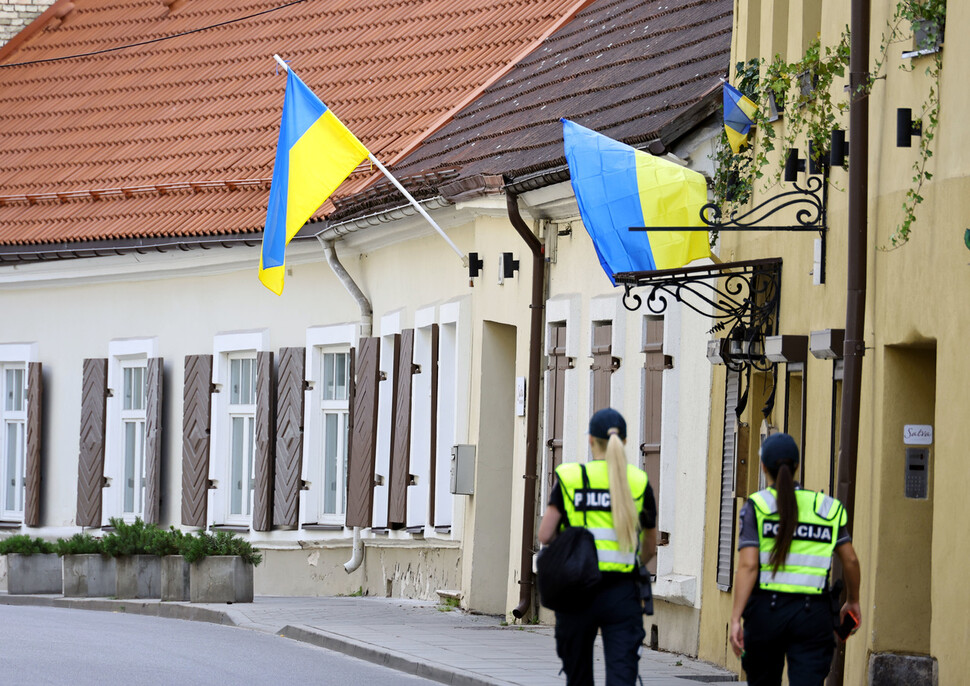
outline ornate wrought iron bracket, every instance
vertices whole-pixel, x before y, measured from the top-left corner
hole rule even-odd
[[[724,338],[715,339],[716,350],[709,351],[709,357],[716,356],[712,361],[724,362],[731,370],[740,371],[748,367],[769,371],[774,366],[764,356],[764,338],[778,333],[778,323],[782,259],[770,258],[667,270],[628,272],[614,275],[615,282],[624,287],[623,304],[629,311],[636,311],[644,302],[651,313],[662,314],[671,302],[677,302],[715,321],[710,332],[727,331]],[[632,291],[636,288],[650,288],[645,299]]]

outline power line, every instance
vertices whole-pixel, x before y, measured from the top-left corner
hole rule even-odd
[[[187,31],[162,37],[114,47],[85,53],[13,63],[0,64],[0,68],[23,66],[82,58],[157,43],[240,22],[306,2],[308,0],[293,0],[285,4],[248,15]]]

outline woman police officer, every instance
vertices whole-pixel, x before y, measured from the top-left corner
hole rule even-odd
[[[766,438],[761,448],[761,462],[770,486],[752,495],[742,509],[738,568],[736,573],[730,639],[735,654],[740,656],[750,686],[780,685],[787,656],[789,684],[793,686],[820,686],[828,675],[835,647],[833,613],[827,582],[833,552],[840,557],[847,589],[847,601],[840,610],[842,619],[849,612],[861,619],[859,603],[860,566],[845,527],[847,516],[841,503],[831,496],[799,488],[793,477],[799,463],[798,447],[791,436],[779,432]]]
[[[557,479],[539,528],[538,537],[541,544],[550,544],[565,521],[571,526],[586,526],[594,535],[602,581],[589,591],[591,601],[574,611],[557,611],[555,633],[557,652],[563,664],[568,686],[593,686],[593,645],[598,628],[602,633],[608,686],[633,685],[637,679],[639,655],[645,635],[638,577],[639,563],[646,564],[655,554],[656,504],[646,473],[627,462],[624,450],[626,423],[618,411],[607,407],[596,412],[590,419],[589,431],[592,460],[584,466],[588,483],[584,486],[582,464],[565,462],[556,469]],[[642,547],[638,545],[638,529],[643,532]],[[640,562],[637,558],[638,548],[644,551]]]

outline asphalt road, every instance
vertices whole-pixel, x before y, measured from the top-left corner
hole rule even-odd
[[[243,684],[282,686],[289,684],[331,684],[343,686],[415,686],[437,683],[402,673],[324,649],[269,634],[201,622],[58,608],[19,606],[0,606],[0,683],[4,686],[37,686],[47,684],[79,686],[118,686],[213,684],[220,686]]]

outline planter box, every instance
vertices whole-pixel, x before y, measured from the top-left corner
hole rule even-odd
[[[84,554],[80,555],[66,555],[62,557],[63,567],[63,596],[68,597],[108,597],[114,595],[116,591],[116,562],[114,558],[98,554]]]
[[[253,602],[254,595],[253,586],[253,566],[245,562],[238,556],[209,556],[190,565],[190,601],[194,603],[240,603]]]
[[[156,599],[161,597],[161,558],[154,555],[131,555],[116,558],[116,578],[115,597],[120,599],[141,598],[149,598]]]
[[[169,555],[161,558],[161,601],[190,601],[190,564],[180,555]]]
[[[7,588],[8,594],[60,594],[62,590],[62,567],[60,558],[55,554],[36,554],[28,555],[11,553],[7,555]]]

